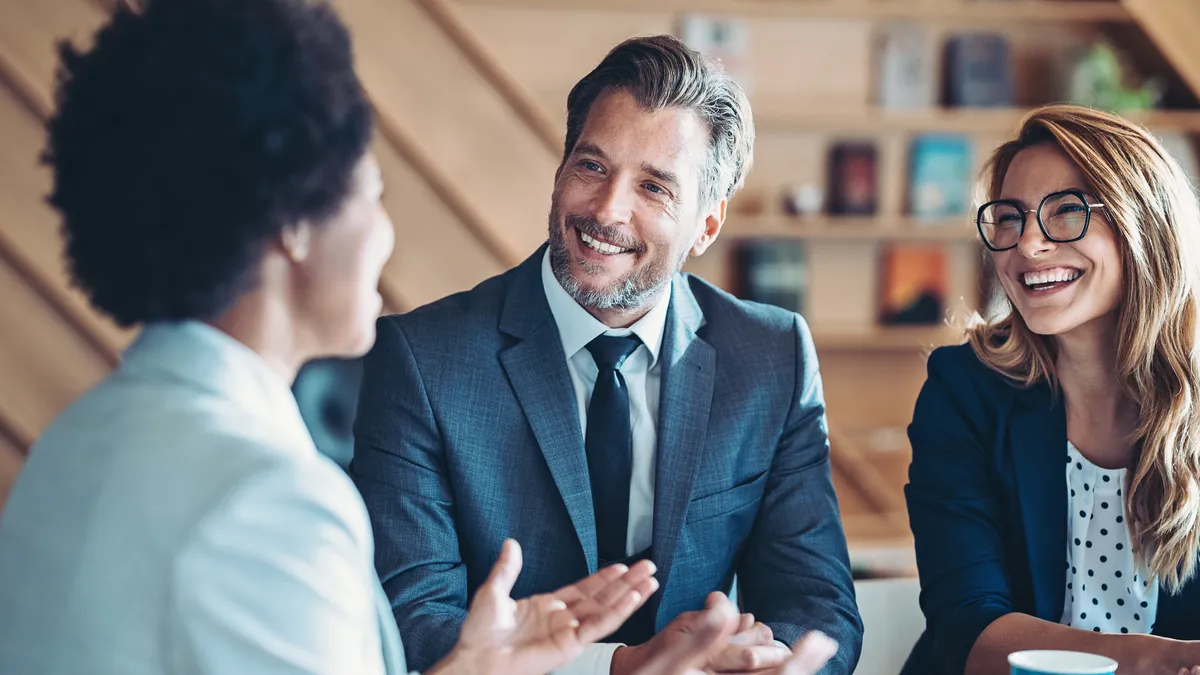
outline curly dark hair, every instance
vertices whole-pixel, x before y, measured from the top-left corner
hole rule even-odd
[[[335,212],[348,193],[354,169],[365,154],[372,132],[371,108],[354,70],[350,34],[329,5],[305,0],[149,0],[140,12],[122,6],[96,35],[94,47],[85,53],[62,43],[56,113],[48,124],[48,142],[43,161],[51,167],[54,181],[48,201],[62,214],[67,263],[74,283],[86,293],[95,307],[125,326],[157,320],[214,319],[257,282],[256,271],[269,238],[305,219],[319,221]]]

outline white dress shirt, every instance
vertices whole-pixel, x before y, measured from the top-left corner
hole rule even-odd
[[[598,369],[586,345],[602,334],[617,336],[635,335],[643,342],[619,369],[627,386],[630,408],[632,440],[632,470],[626,550],[628,556],[651,547],[654,504],[654,483],[661,373],[659,358],[669,301],[669,285],[662,293],[649,312],[629,328],[611,329],[591,315],[564,290],[552,272],[548,249],[542,263],[543,287],[561,338],[577,402],[582,433],[586,436],[587,412]],[[588,647],[573,663],[554,671],[560,675],[609,675],[612,655],[620,644],[597,644]]]

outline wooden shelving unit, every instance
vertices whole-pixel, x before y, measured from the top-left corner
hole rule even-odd
[[[871,134],[903,132],[985,133],[1007,133],[1013,131],[1030,108],[996,108],[887,109],[858,107],[845,109],[813,108],[799,108],[787,102],[756,100],[753,104],[756,126],[764,130],[801,130],[818,132]],[[1200,133],[1200,110],[1153,110],[1122,113],[1126,118],[1142,124],[1155,131],[1176,131]]]
[[[978,239],[975,228],[969,216],[952,219],[926,220],[904,217],[887,218],[882,216],[842,217],[823,215],[810,217],[760,216],[731,214],[722,232],[722,237],[743,238],[755,237],[812,240],[898,240],[968,242]]]
[[[964,341],[962,330],[940,327],[878,327],[866,331],[859,329],[815,328],[813,335],[814,343],[819,351],[868,351],[875,352],[918,351],[946,345],[958,344]]]

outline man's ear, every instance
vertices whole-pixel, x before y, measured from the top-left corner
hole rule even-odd
[[[296,225],[287,227],[279,235],[278,242],[281,249],[291,262],[297,263],[305,261],[311,253],[312,227],[308,221],[302,221]]]
[[[713,204],[705,216],[702,230],[690,250],[691,256],[700,256],[709,248],[719,235],[726,217],[728,200],[723,198]]]

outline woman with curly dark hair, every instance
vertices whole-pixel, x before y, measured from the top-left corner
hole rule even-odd
[[[63,46],[59,91],[46,154],[54,181],[50,202],[61,214],[70,274],[96,307],[123,325],[144,328],[113,374],[58,416],[35,446],[0,522],[0,673],[121,673],[393,673],[405,670],[395,623],[375,575],[370,525],[362,501],[348,477],[315,450],[288,387],[302,363],[317,356],[357,356],[370,348],[381,303],[377,281],[393,245],[393,228],[381,206],[381,171],[369,152],[373,114],[355,73],[348,32],[327,5],[299,0],[153,0],[141,12],[118,10],[87,53]],[[457,646],[435,672],[544,673],[620,625],[655,587],[650,565],[610,568],[558,592],[514,602],[507,597],[520,567],[520,550],[510,541],[472,608]],[[735,610],[709,613],[709,639],[728,632]]]

